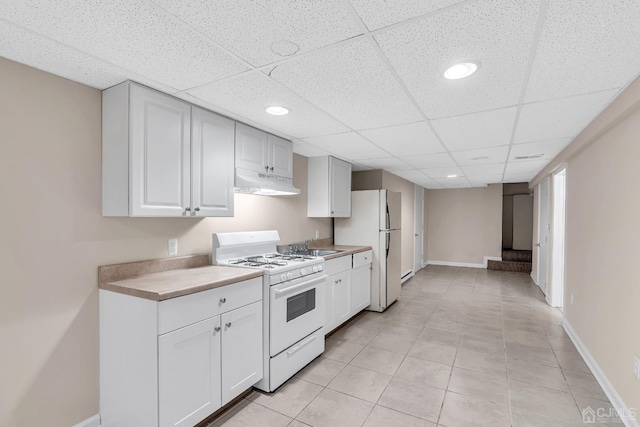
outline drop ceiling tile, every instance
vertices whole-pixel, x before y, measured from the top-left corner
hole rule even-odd
[[[608,104],[617,93],[617,89],[555,100],[526,104],[522,108],[514,139],[514,144],[563,138],[573,138],[587,126]]]
[[[572,138],[561,138],[552,140],[532,142],[533,143],[516,144],[511,147],[511,151],[509,157],[510,160],[517,160],[516,157],[533,156],[540,156],[539,159],[554,159],[570,142]]]
[[[511,140],[517,109],[516,107],[512,107],[440,119],[432,120],[431,123],[447,148],[452,151],[457,151],[508,145]]]
[[[355,161],[364,165],[370,167],[374,169],[382,169],[391,171],[407,170],[413,168],[403,161],[398,159],[394,157],[386,157],[388,158],[372,159],[356,159]]]
[[[355,132],[348,132],[332,135],[328,135],[309,138],[305,138],[303,141],[349,160],[358,159],[371,159],[387,157],[390,155],[365,139]]]
[[[276,67],[271,74],[273,78],[319,107],[334,117],[339,117],[343,123],[357,130],[388,126],[419,121],[422,118],[380,58],[369,40],[360,40],[323,50],[315,54],[292,59]]]
[[[153,0],[158,4],[177,17],[255,66],[271,63],[296,54],[308,52],[363,33],[345,9],[340,0],[306,1],[276,0],[199,0],[184,2],[178,2],[174,0]]]
[[[101,60],[56,42],[45,37],[12,24],[6,21],[0,20],[0,56],[4,57],[83,84],[100,89],[108,88],[127,79],[127,72]]]
[[[529,175],[534,176],[548,164],[549,160],[521,160],[517,161],[512,161],[508,162],[505,171],[505,176],[522,175]]]
[[[335,133],[348,132],[348,128],[299,96],[264,74],[257,70],[222,80],[187,91],[191,95],[202,99],[214,105],[244,117],[257,123],[271,127],[294,137],[299,138]],[[265,108],[270,105],[278,105],[285,106],[290,109],[290,114],[283,116],[274,116],[266,113]]]
[[[455,180],[460,178],[464,178],[464,174],[460,168],[454,166],[454,167],[437,168],[421,169],[421,171],[431,178],[435,180],[446,179],[451,179]],[[451,175],[457,175],[457,178],[446,178]]]
[[[509,151],[509,145],[504,146],[464,151],[454,152],[450,153],[460,166],[468,165],[491,164],[505,162]]]
[[[640,2],[632,0],[614,0],[608,1],[586,0],[551,0],[540,38],[526,96],[526,102],[537,101],[569,96],[625,86],[638,75],[640,68]]]
[[[370,168],[365,166],[358,163],[352,163],[352,171],[356,172],[358,171],[373,170]]]
[[[324,156],[329,154],[328,152],[319,148],[318,147],[299,140],[293,140],[293,149],[294,153],[307,157],[311,157]]]
[[[498,175],[502,176],[505,167],[505,163],[499,163],[497,164],[469,165],[461,167],[465,175],[471,178],[472,177],[479,176]]]
[[[533,173],[523,174],[519,174],[513,173],[515,174],[505,175],[505,176],[503,180],[503,183],[520,183],[524,182],[527,183],[531,181],[535,176],[537,174]]]
[[[419,169],[435,168],[442,167],[450,167],[456,165],[449,153],[439,153],[435,154],[420,155],[409,157],[401,157],[401,160],[403,160],[412,166]]]
[[[445,188],[466,188],[472,186],[470,182],[464,177],[460,177],[456,178],[450,178],[436,179],[435,181],[437,182]]]
[[[408,156],[413,155],[446,152],[446,151],[427,123],[423,121],[419,122],[406,124],[395,126],[360,131],[360,133],[368,139],[395,156]]]
[[[422,180],[418,180],[414,181],[414,183],[424,188],[429,189],[441,189],[444,187],[443,186],[434,180],[428,179],[420,179]]]
[[[422,171],[414,169],[409,170],[400,170],[392,171],[393,174],[412,182],[425,181],[431,181],[431,179],[426,176]]]
[[[534,0],[525,2],[497,1],[478,1],[422,19],[376,34],[375,38],[423,110],[430,119],[514,106],[518,103],[532,45],[540,1]],[[480,61],[480,68],[473,76],[459,80],[448,80],[443,77],[444,71],[449,67],[464,60]]]
[[[428,1],[420,0],[351,0],[351,3],[369,30],[371,31],[429,13],[450,6],[464,2],[461,0],[432,0]]]
[[[176,89],[184,89],[244,71],[248,67],[191,28],[152,4],[142,0],[90,2],[67,0],[44,2],[35,0],[21,1],[0,2],[0,17],[25,28],[123,68]]]
[[[470,183],[474,186],[487,186],[488,184],[501,183],[502,181],[502,173],[498,174],[494,174],[475,176],[469,176],[467,177]]]

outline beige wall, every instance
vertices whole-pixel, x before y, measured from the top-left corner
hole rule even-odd
[[[512,234],[513,238],[512,243],[512,248],[515,250],[532,250],[533,211],[533,196],[526,194],[528,195],[516,195],[512,196],[513,200],[513,215]]]
[[[639,251],[640,233],[638,189],[640,185],[638,136],[640,132],[640,80],[636,80],[615,100],[555,159],[530,184],[535,185],[566,163],[567,167],[567,193],[565,267],[565,318],[627,406],[640,412],[640,384],[633,376],[633,356],[640,356],[640,343],[638,326],[640,322],[640,287],[638,283],[640,272]],[[534,225],[537,221],[537,209],[534,209]],[[574,303],[569,302],[573,293]]]
[[[415,243],[414,232],[415,222],[414,224],[415,212],[414,206],[415,200],[415,184],[383,170],[382,180],[383,188],[391,191],[400,192],[402,200],[402,217],[401,221],[402,229],[401,234],[402,252],[401,273],[403,274],[414,268],[414,257]]]
[[[333,236],[331,219],[311,219],[306,217],[307,162],[305,157],[294,156],[294,184],[303,191],[299,196],[275,197],[236,195],[236,217],[220,219],[189,219],[105,218],[101,216],[101,95],[97,90],[0,58],[0,136],[3,151],[0,157],[0,192],[4,201],[0,233],[6,241],[0,248],[0,270],[3,276],[0,291],[0,340],[2,347],[0,374],[0,426],[5,427],[68,427],[98,413],[98,333],[97,266],[106,264],[165,257],[168,238],[179,238],[179,254],[210,252],[211,232],[278,228],[282,240],[299,240],[313,236],[317,228],[325,238]]]
[[[428,196],[427,210],[428,248],[429,261],[482,264],[485,256],[501,257],[502,203],[502,184],[492,184],[487,187],[481,188],[448,189],[440,190],[427,190]]]
[[[362,190],[383,189],[383,170],[371,170],[369,171],[360,171],[352,173],[352,191]]]

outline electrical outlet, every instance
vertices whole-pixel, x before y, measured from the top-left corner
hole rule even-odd
[[[319,239],[320,237],[320,232],[319,230],[315,230],[315,239]]]
[[[638,356],[634,356],[634,377],[637,379],[635,380],[640,380],[640,359]]]
[[[169,239],[168,242],[168,254],[170,257],[177,256],[178,254],[178,240],[176,239]]]
[[[572,305],[574,302],[574,297],[573,292],[570,296],[570,304]]]

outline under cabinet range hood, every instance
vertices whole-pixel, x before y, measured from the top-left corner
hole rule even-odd
[[[235,168],[235,183],[234,192],[241,193],[263,195],[295,195],[300,194],[300,190],[294,187],[291,178],[284,177],[266,173],[262,173],[240,168]]]

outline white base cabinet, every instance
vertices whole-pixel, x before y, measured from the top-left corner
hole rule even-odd
[[[262,278],[257,278],[230,285],[158,302],[100,289],[100,410],[103,427],[133,426],[138,427],[192,427],[263,378],[263,349]]]
[[[328,275],[325,296],[325,325],[323,329],[325,335],[333,330],[370,305],[371,285],[371,273],[372,251],[368,251],[334,259],[325,262],[325,271]]]

